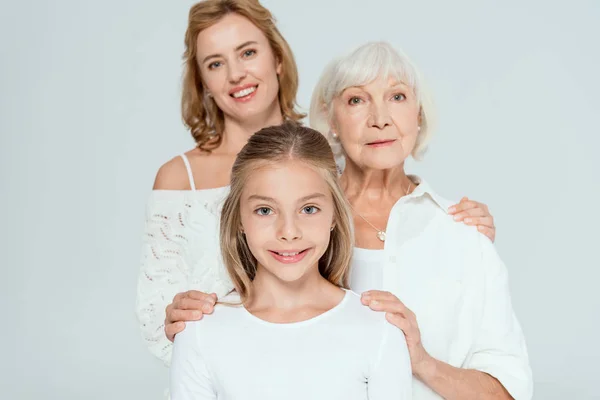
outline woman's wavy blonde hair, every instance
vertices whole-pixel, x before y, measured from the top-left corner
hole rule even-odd
[[[297,67],[290,47],[277,28],[272,14],[256,0],[204,0],[191,7],[189,14],[188,25],[185,37],[184,67],[182,101],[182,115],[185,125],[189,128],[198,148],[209,151],[218,147],[221,142],[224,129],[224,117],[223,113],[212,99],[207,97],[202,82],[199,65],[197,58],[197,40],[199,33],[213,25],[229,14],[235,13],[248,19],[261,30],[268,40],[276,58],[281,64],[281,73],[279,77],[279,102],[284,120],[298,121],[306,116],[297,111],[296,97],[298,88],[298,76]]]
[[[330,282],[340,287],[348,288],[349,269],[354,242],[351,211],[337,178],[337,169],[331,149],[325,137],[317,131],[294,122],[288,121],[281,125],[264,128],[252,136],[238,155],[232,169],[230,192],[224,203],[220,221],[220,238],[222,257],[229,275],[243,303],[251,296],[251,283],[256,275],[257,261],[251,252],[242,230],[240,204],[244,184],[252,172],[266,166],[289,161],[300,161],[311,167],[321,175],[331,191],[334,205],[334,226],[327,249],[319,261],[319,270],[322,276]]]

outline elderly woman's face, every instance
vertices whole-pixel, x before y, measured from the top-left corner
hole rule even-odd
[[[415,145],[419,127],[419,105],[412,88],[394,79],[379,78],[369,84],[359,87],[350,87],[343,91],[333,102],[333,110],[332,129],[338,136],[348,158],[361,168],[380,169],[388,169],[401,165],[411,153]]]

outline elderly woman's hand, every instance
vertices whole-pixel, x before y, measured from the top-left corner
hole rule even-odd
[[[200,320],[204,314],[212,314],[217,298],[216,294],[207,294],[199,291],[191,290],[189,291],[180,293],[175,296],[172,303],[166,307],[165,333],[169,341],[173,341],[176,334],[184,330],[186,321]]]
[[[478,231],[490,238],[493,243],[495,240],[496,229],[493,217],[490,213],[486,204],[471,200],[464,196],[459,203],[450,207],[448,211],[450,215],[454,215],[454,220],[460,222],[473,226],[477,226]]]
[[[421,370],[428,365],[431,358],[422,345],[420,331],[415,314],[409,309],[394,295],[388,292],[372,290],[362,293],[361,300],[363,304],[369,306],[372,310],[385,312],[387,321],[403,331],[405,336],[411,361],[411,365],[413,374],[418,376]]]

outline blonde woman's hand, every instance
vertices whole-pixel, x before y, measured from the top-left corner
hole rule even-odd
[[[405,336],[411,361],[412,370],[414,375],[418,375],[422,369],[426,367],[431,357],[424,348],[422,344],[420,331],[415,314],[408,308],[394,295],[388,292],[372,290],[363,293],[361,297],[362,303],[375,311],[385,312],[387,321],[403,331]]]
[[[459,203],[452,206],[448,209],[449,214],[454,216],[454,221],[466,223],[466,225],[477,226],[478,231],[487,236],[493,243],[495,240],[496,228],[494,222],[494,218],[490,213],[487,205],[476,201],[471,200],[464,196]]]
[[[216,294],[207,294],[199,291],[191,290],[189,291],[180,293],[175,296],[172,303],[166,306],[165,333],[169,341],[173,341],[176,334],[184,330],[186,321],[201,320],[204,314],[212,314],[217,298]]]

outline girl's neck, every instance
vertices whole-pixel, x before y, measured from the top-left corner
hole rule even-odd
[[[314,274],[309,274],[293,282],[285,282],[258,265],[256,276],[251,287],[251,296],[244,305],[252,314],[275,315],[302,313],[308,309],[329,309],[333,299],[338,301],[343,290],[331,283],[321,276],[317,267],[313,268]]]

